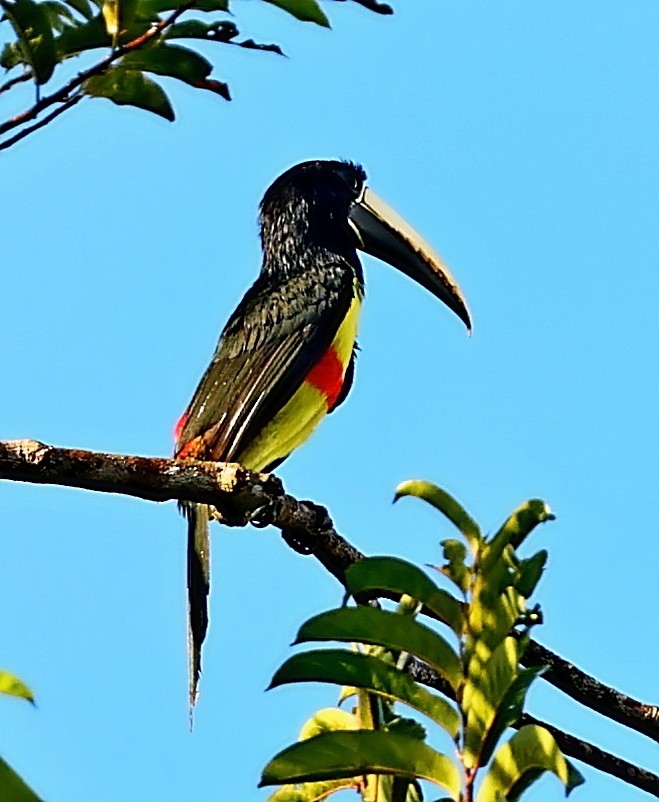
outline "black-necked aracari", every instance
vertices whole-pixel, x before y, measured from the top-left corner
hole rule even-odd
[[[316,160],[297,164],[278,177],[266,192],[260,206],[260,230],[263,258],[260,274],[225,325],[213,357],[175,431],[175,456],[207,460],[238,462],[255,471],[270,471],[308,438],[325,415],[344,401],[353,379],[359,313],[364,293],[363,271],[356,251],[362,250],[401,270],[441,300],[470,328],[470,316],[462,293],[444,263],[425,240],[367,187],[365,170],[350,162]],[[209,552],[208,524],[211,511],[204,504],[182,503],[188,522],[188,594],[189,608],[190,706],[194,706],[201,667],[201,648],[208,626]]]

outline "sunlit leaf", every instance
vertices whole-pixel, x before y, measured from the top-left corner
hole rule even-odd
[[[442,549],[446,564],[440,567],[432,566],[438,571],[456,584],[463,594],[467,594],[470,578],[470,573],[465,561],[467,556],[467,549],[463,542],[456,539],[446,539],[440,542]]]
[[[462,701],[462,707],[466,717],[463,754],[465,766],[472,768],[483,764],[479,757],[486,737],[495,720],[499,706],[517,675],[518,667],[518,654],[516,640],[509,636],[495,649],[486,663],[482,665],[476,652],[470,662],[467,679],[464,686]]]
[[[0,758],[0,799],[4,802],[43,802],[35,793],[9,765],[5,761]]]
[[[460,719],[456,709],[443,698],[432,693],[412,679],[410,675],[372,655],[341,649],[325,649],[301,653],[290,658],[277,670],[270,684],[271,688],[290,683],[316,681],[362,688],[381,695],[389,699],[402,702],[423,713],[442,727],[455,739],[458,732]]]
[[[517,676],[506,692],[498,707],[494,721],[491,725],[480,751],[480,762],[483,766],[488,763],[499,740],[507,728],[511,726],[520,718],[528,689],[533,680],[547,669],[543,666],[519,669]]]
[[[493,651],[509,633],[523,610],[520,606],[521,597],[512,587],[507,587],[497,595],[497,581],[489,585],[487,577],[480,575],[474,584],[474,592],[468,615],[468,625],[470,637],[467,643],[467,650],[470,651],[474,643],[478,642],[481,650],[482,663],[489,659],[489,653]]]
[[[566,761],[559,749],[553,736],[545,729],[537,725],[526,725],[516,732],[509,741],[501,746],[496,753],[476,797],[476,802],[491,802],[499,793],[509,802],[519,799],[522,792],[541,774],[546,771],[553,773],[563,782],[568,793],[575,785],[577,777],[571,774]]]
[[[24,699],[34,704],[34,696],[32,692],[26,684],[22,682],[19,678],[9,672],[0,670],[0,693],[9,695]]]
[[[37,84],[43,84],[47,82],[53,73],[57,60],[54,38],[48,12],[42,5],[31,0],[0,0],[0,5],[10,22],[18,38],[25,62],[31,66]]]
[[[498,537],[501,532],[506,531],[508,543],[516,550],[535,527],[544,522],[555,520],[555,516],[549,507],[544,501],[537,499],[532,499],[520,505],[504,523],[495,537]]]
[[[272,794],[268,798],[267,802],[318,802],[327,798],[334,792],[344,789],[355,789],[359,786],[360,780],[356,778],[348,778],[339,780],[331,780],[322,782],[306,783],[295,785],[286,785],[279,788]]]
[[[120,34],[125,34],[135,18],[137,4],[137,0],[104,0],[101,9],[108,34],[112,37],[113,45],[117,46]]]
[[[421,480],[410,480],[400,483],[395,491],[394,502],[405,496],[414,496],[423,500],[430,504],[445,515],[458,529],[471,545],[472,549],[476,550],[481,537],[480,530],[474,519],[470,516],[458,501],[445,491],[432,483]]]
[[[441,621],[445,622],[457,635],[461,632],[464,620],[461,605],[452,595],[441,589],[419,568],[401,559],[389,557],[371,557],[359,561],[350,566],[346,573],[346,588],[354,596],[364,592],[405,594],[422,603]]]
[[[317,781],[369,774],[392,774],[405,777],[426,779],[444,787],[456,800],[460,791],[460,775],[452,760],[415,738],[410,736],[380,731],[363,730],[354,732],[330,732],[291,746],[279,753],[265,768],[259,786],[285,783]]]
[[[94,97],[104,97],[119,105],[131,105],[154,113],[170,121],[175,120],[175,115],[167,96],[160,86],[138,71],[123,69],[112,69],[104,74],[90,78],[84,83],[84,89],[87,94]]]
[[[268,2],[284,10],[298,19],[302,21],[313,22],[324,27],[330,27],[329,21],[316,0],[265,0]]]
[[[355,715],[335,707],[320,709],[309,719],[305,723],[301,729],[299,735],[299,740],[306,740],[324,732],[328,732],[338,730],[354,730],[358,729],[358,724]]]
[[[345,642],[355,642],[380,645],[392,650],[407,652],[415,655],[433,667],[447,680],[455,691],[461,682],[461,662],[456,653],[445,639],[428,627],[409,617],[369,607],[342,608],[321,614],[309,620],[300,628],[295,642],[335,640]]]

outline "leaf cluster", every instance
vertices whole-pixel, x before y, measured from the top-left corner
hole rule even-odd
[[[201,43],[211,42],[284,55],[279,45],[241,38],[227,0],[0,0],[1,20],[10,26],[12,34],[0,53],[0,66],[7,71],[22,70],[0,88],[1,93],[26,80],[32,81],[36,88],[36,104],[26,120],[40,114],[40,90],[69,59],[105,51],[107,55],[83,73],[83,80],[71,82],[47,100],[65,103],[76,97],[104,97],[119,105],[131,105],[151,112],[171,121],[175,116],[169,96],[153,75],[175,79],[195,88],[209,91],[227,100],[232,99],[228,84],[211,76],[213,64],[198,48]],[[329,20],[317,0],[263,0],[302,21],[329,28]],[[368,0],[354,0],[378,13],[391,13],[389,6]]]
[[[495,534],[487,538],[459,503],[439,487],[426,482],[406,482],[397,488],[396,499],[409,495],[424,499],[445,515],[458,529],[459,537],[441,542],[445,562],[433,568],[453,586],[453,593],[442,588],[422,570],[398,558],[376,557],[357,562],[346,572],[348,596],[343,607],[320,614],[301,626],[295,643],[336,641],[352,647],[316,649],[291,656],[276,673],[270,686],[313,681],[342,685],[341,699],[356,699],[352,712],[334,708],[318,712],[302,730],[300,741],[281,751],[264,769],[261,785],[281,785],[269,802],[312,802],[343,788],[355,788],[365,801],[418,802],[424,797],[420,779],[432,782],[456,802],[514,802],[544,771],[555,774],[568,792],[584,780],[564,757],[549,731],[538,725],[523,725],[506,741],[507,730],[519,722],[528,688],[541,670],[520,665],[531,628],[542,622],[540,608],[528,604],[548,558],[544,549],[523,560],[516,551],[535,526],[554,517],[545,503],[534,499],[518,508]],[[423,715],[447,733],[456,748],[451,756],[429,746],[424,725],[397,712],[398,704]],[[443,680],[445,694],[434,693],[419,683],[404,669],[412,658],[432,668]],[[376,597],[400,599],[396,611],[374,606]],[[371,601],[369,605],[347,606],[348,598]]]

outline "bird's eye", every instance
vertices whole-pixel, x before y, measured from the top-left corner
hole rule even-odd
[[[360,194],[362,186],[362,181],[359,176],[352,173],[347,173],[342,175],[343,180],[347,185],[349,189],[351,194],[356,197]]]

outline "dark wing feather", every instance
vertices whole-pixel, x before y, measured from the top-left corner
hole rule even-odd
[[[236,459],[240,453],[286,403],[300,386],[311,368],[331,344],[349,308],[354,292],[354,271],[348,264],[335,263],[318,270],[310,270],[274,285],[271,279],[260,277],[241,302],[224,329],[214,356],[193,397],[176,448],[177,453],[200,458],[221,461]]]

